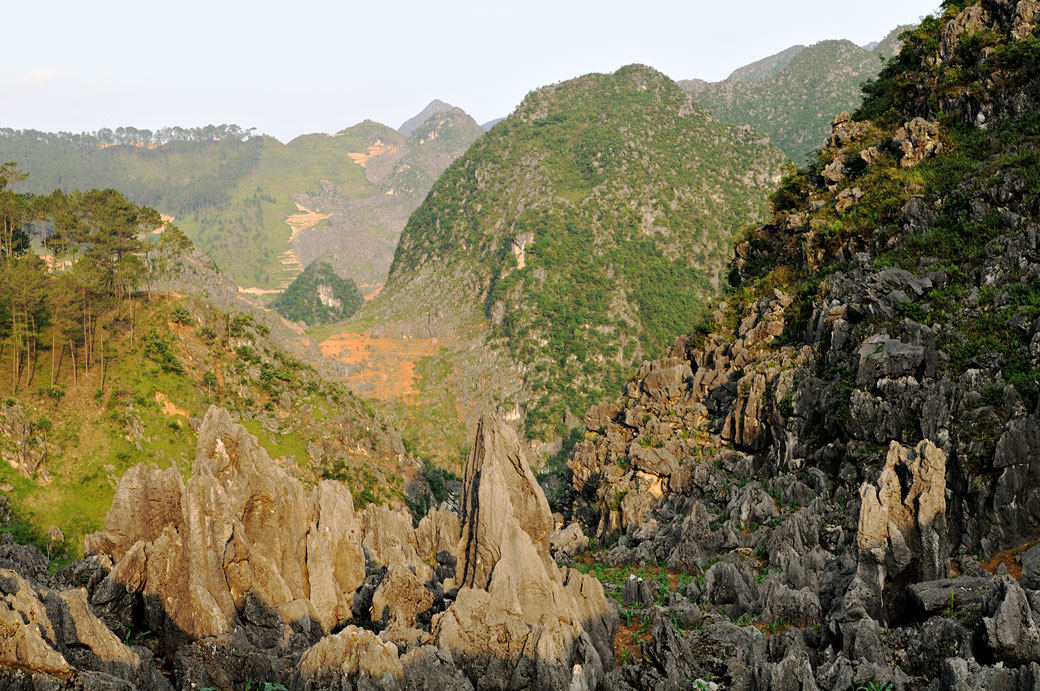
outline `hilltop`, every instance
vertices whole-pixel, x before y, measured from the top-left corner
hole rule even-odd
[[[638,64],[609,75],[592,74],[532,92],[516,110],[445,171],[407,225],[397,248],[386,288],[344,328],[377,337],[423,339],[431,349],[422,361],[429,375],[419,382],[438,400],[438,416],[417,409],[397,411],[407,419],[475,424],[475,411],[490,405],[523,422],[529,437],[557,444],[582,409],[620,381],[620,372],[647,353],[657,352],[684,330],[722,281],[730,243],[742,224],[765,214],[765,196],[779,178],[783,154],[750,128],[725,125],[714,120],[666,76]]]
[[[823,41],[808,47],[799,45],[736,70],[724,81],[711,83],[698,80],[679,81],[680,85],[694,96],[695,100],[724,122],[749,124],[768,135],[794,162],[800,162],[827,137],[831,118],[837,113],[854,108],[860,102],[860,85],[880,72],[884,60],[898,51],[898,35],[907,27],[899,27],[873,48],[869,50],[844,40]]]

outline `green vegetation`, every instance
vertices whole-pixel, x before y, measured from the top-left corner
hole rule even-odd
[[[4,399],[0,400],[0,450],[7,462],[0,464],[0,485],[9,486],[0,503],[0,529],[54,557],[58,566],[81,554],[83,536],[100,529],[119,477],[134,463],[177,468],[189,475],[196,442],[189,418],[202,416],[210,404],[222,405],[240,417],[272,457],[295,463],[314,479],[331,476],[337,466],[352,477],[372,477],[365,487],[353,487],[358,506],[368,501],[402,501],[401,480],[386,428],[365,405],[273,345],[268,329],[247,313],[225,314],[199,300],[152,293],[143,289],[173,267],[191,244],[171,225],[156,237],[157,215],[111,190],[32,196],[0,189],[0,370]],[[23,176],[13,163],[0,166],[0,183]]]
[[[695,80],[679,82],[701,104],[725,122],[749,124],[767,134],[794,162],[802,162],[830,134],[832,118],[838,113],[855,109],[861,100],[860,84],[877,76],[883,65],[883,59],[892,54],[896,36],[903,30],[897,29],[871,51],[844,40],[823,41],[806,48],[798,46],[748,67],[747,74],[739,70],[722,82],[710,83]]]
[[[489,286],[479,297],[494,343],[524,367],[524,386],[533,403],[527,405],[527,433],[541,439],[564,436],[566,412],[579,414],[622,383],[630,364],[647,355],[657,355],[688,329],[715,286],[740,225],[765,213],[764,198],[781,168],[783,155],[757,134],[715,122],[666,77],[644,66],[628,66],[611,75],[590,75],[531,93],[517,110],[446,170],[406,227],[394,259],[388,286],[376,302],[393,305],[400,295],[423,301],[421,284],[430,276],[468,275]]]
[[[872,327],[896,335],[903,319],[944,325],[936,343],[946,356],[939,367],[957,380],[972,369],[995,369],[998,375],[979,391],[979,404],[993,411],[954,422],[960,426],[963,464],[974,474],[990,474],[1008,384],[1030,411],[1040,402],[1040,368],[1030,350],[1028,325],[1040,317],[1040,281],[1014,267],[990,275],[993,259],[1010,249],[1017,228],[1040,204],[1040,117],[1034,111],[1012,112],[978,127],[969,115],[944,107],[970,97],[985,103],[994,95],[1020,93],[1034,80],[1039,39],[1036,34],[1014,43],[990,29],[962,36],[949,56],[937,61],[943,29],[959,12],[960,3],[946,3],[942,15],[929,17],[902,35],[903,49],[864,89],[866,96],[853,124],[854,137],[841,147],[824,147],[814,154],[806,169],[789,174],[773,197],[773,223],[748,235],[748,258],[735,271],[740,285],[728,301],[735,306],[771,293],[777,287],[796,295],[782,342],[799,342],[820,293],[833,273],[849,269],[846,259],[853,253],[876,246],[873,268],[898,267],[921,277],[928,272],[941,277],[933,288],[898,305],[892,318],[872,317]],[[890,139],[913,113],[930,112],[937,121],[941,153],[906,168]],[[847,423],[855,373],[834,367],[823,374],[837,385],[836,423]],[[928,219],[912,232],[904,232],[904,208],[916,197],[928,208]],[[834,160],[841,160],[848,178],[827,188],[819,173]],[[839,212],[834,200],[853,186],[864,194],[854,205]],[[921,435],[919,417],[911,414],[902,433],[904,442],[914,443]],[[793,412],[793,400],[783,399],[777,409],[786,416]],[[860,153],[872,147],[875,153],[869,166]]]
[[[377,271],[355,256],[337,255],[337,268],[342,270],[347,262],[357,261],[367,280],[381,280],[403,217],[425,195],[436,175],[482,131],[464,114],[443,130],[435,145],[426,147],[388,127],[367,120],[331,136],[320,134],[301,136],[286,144],[232,125],[192,129],[170,128],[153,132],[128,128],[76,135],[0,129],[0,160],[17,160],[34,175],[13,185],[18,191],[45,194],[56,188],[65,190],[113,187],[138,204],[150,206],[174,218],[196,245],[239,285],[273,289],[287,285],[302,268],[288,245],[292,231],[286,219],[302,212],[295,202],[298,195],[334,195],[340,200],[374,199],[375,207],[362,210],[365,226],[354,229],[382,252]],[[364,168],[350,159],[350,155],[368,155],[370,146],[404,147],[402,169],[390,172],[383,187],[369,179]],[[329,251],[329,236],[324,236],[321,251]]]
[[[273,308],[288,319],[295,321],[301,321],[310,326],[338,321],[352,316],[362,305],[362,297],[354,281],[349,279],[344,279],[337,275],[330,264],[326,262],[315,262],[307,267],[272,304]]]

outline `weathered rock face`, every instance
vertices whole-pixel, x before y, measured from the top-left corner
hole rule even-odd
[[[860,491],[861,504],[857,537],[859,553],[857,579],[866,586],[870,595],[864,605],[871,617],[893,622],[906,616],[906,589],[909,584],[944,577],[949,570],[948,549],[946,542],[946,458],[944,453],[929,441],[922,441],[912,453],[894,441],[890,446],[884,468],[876,485],[864,484]]]
[[[144,598],[148,606],[150,631],[162,632],[168,646],[230,632],[250,593],[288,625],[307,619],[325,633],[350,618],[353,593],[364,579],[361,522],[353,511],[352,498],[346,486],[326,481],[310,491],[271,460],[245,428],[232,423],[226,410],[211,408],[201,426],[192,477],[184,484],[175,468],[159,471],[140,466],[128,472],[119,487],[103,533],[88,537],[87,552],[112,557],[114,568],[94,598],[97,605],[112,604],[129,592]]]
[[[170,684],[153,665],[151,651],[146,648],[127,646],[89,609],[87,591],[81,588],[59,591],[35,586],[15,571],[0,568],[0,688],[54,688],[66,685],[82,688],[120,689],[125,688],[171,689]]]
[[[938,138],[939,132],[938,124],[919,117],[908,122],[898,130],[892,140],[892,145],[902,153],[900,164],[902,168],[912,168],[925,159],[937,155],[942,149],[942,145]]]
[[[193,474],[185,483],[175,469],[161,471],[139,466],[124,475],[103,531],[87,539],[91,556],[62,573],[61,582],[85,583],[90,587],[53,590],[33,584],[18,572],[46,577],[46,560],[33,550],[1,544],[0,554],[0,686],[16,688],[171,689],[151,657],[157,652],[178,689],[241,688],[251,679],[282,683],[296,690],[344,689],[600,688],[613,664],[612,641],[617,622],[596,579],[557,566],[549,551],[554,520],[512,429],[494,417],[484,419],[466,470],[464,531],[454,513],[434,509],[414,529],[410,514],[375,505],[356,513],[347,487],[327,480],[309,488],[279,466],[226,411],[211,408],[201,426]],[[123,642],[145,637],[150,648],[130,648]]]
[[[140,626],[154,633],[164,654],[174,659],[183,684],[226,686],[246,681],[245,676],[296,679],[295,665],[304,649],[351,621],[368,626],[383,624],[399,638],[429,643],[429,611],[444,600],[439,578],[432,565],[453,563],[459,534],[458,519],[447,511],[433,510],[414,528],[409,514],[374,505],[356,513],[348,487],[328,480],[308,488],[273,461],[244,428],[232,423],[226,411],[212,407],[201,425],[192,477],[185,483],[175,469],[159,471],[140,465],[125,473],[102,533],[88,537],[86,550],[112,562],[111,571],[91,594],[91,603],[117,630],[137,612],[141,618]],[[362,661],[361,673],[368,674],[368,648],[350,653]],[[427,632],[413,629],[424,615]],[[394,647],[395,670],[401,667]]]
[[[580,678],[580,688],[594,688],[613,665],[612,641],[616,620],[605,600],[600,582],[573,570],[558,568],[549,553],[553,522],[549,506],[531,471],[514,431],[497,417],[485,416],[478,425],[477,438],[466,464],[460,559],[460,586],[455,602],[435,620],[434,633],[437,644],[452,651],[464,666],[474,666],[480,673],[480,688],[563,688]]]

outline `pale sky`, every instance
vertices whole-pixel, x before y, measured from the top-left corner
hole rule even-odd
[[[517,2],[479,2],[464,0],[376,2],[195,0],[161,3],[150,0],[0,0],[5,27],[0,75],[0,127],[76,132],[128,125],[141,128],[233,123],[287,140],[304,133],[334,132],[368,118],[396,127],[436,97],[463,108],[480,123],[509,114],[531,89],[591,72],[609,72],[634,61],[651,65],[673,78],[723,79],[735,68],[795,45],[842,37],[861,45],[880,39],[897,25],[915,22],[937,9],[940,0],[882,0],[837,5],[831,0],[680,1],[676,0],[524,0]]]

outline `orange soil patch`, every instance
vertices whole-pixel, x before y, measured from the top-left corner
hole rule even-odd
[[[155,397],[155,401],[161,405],[164,414],[169,415],[177,415],[185,417],[190,417],[190,412],[178,407],[172,402],[168,398],[163,392],[156,392]]]
[[[392,154],[397,152],[398,148],[383,144],[368,147],[368,153],[349,153],[347,154],[350,159],[361,167],[366,167],[368,160],[374,157],[386,154]]]
[[[299,233],[315,226],[322,221],[331,217],[333,213],[319,213],[296,203],[296,207],[301,213],[288,216],[285,221],[290,227],[292,231],[290,241],[296,238]]]
[[[373,299],[379,295],[385,284],[383,283],[377,283],[373,284],[362,284],[357,287],[363,295],[363,300],[368,301]]]
[[[160,220],[162,221],[162,225],[152,231],[152,235],[158,235],[162,234],[169,225],[171,223],[175,220],[176,217],[165,214],[160,214]]]
[[[989,573],[995,573],[1001,564],[1004,564],[1009,574],[1017,581],[1021,581],[1024,575],[1022,569],[1019,558],[1021,554],[1040,542],[1040,540],[1036,540],[1025,544],[999,553],[987,562],[980,562],[980,566]]]
[[[341,333],[332,336],[319,344],[323,354],[350,365],[353,373],[340,379],[354,391],[382,400],[401,399],[414,399],[419,393],[416,387],[414,365],[419,358],[434,355],[439,350],[438,339],[403,339],[371,336],[367,334]]]
[[[626,650],[634,660],[642,661],[643,657],[641,649],[641,642],[652,639],[649,632],[640,633],[642,625],[642,619],[633,616],[631,625],[626,625],[622,619],[615,634],[613,645],[616,661],[619,666],[625,664]]]

